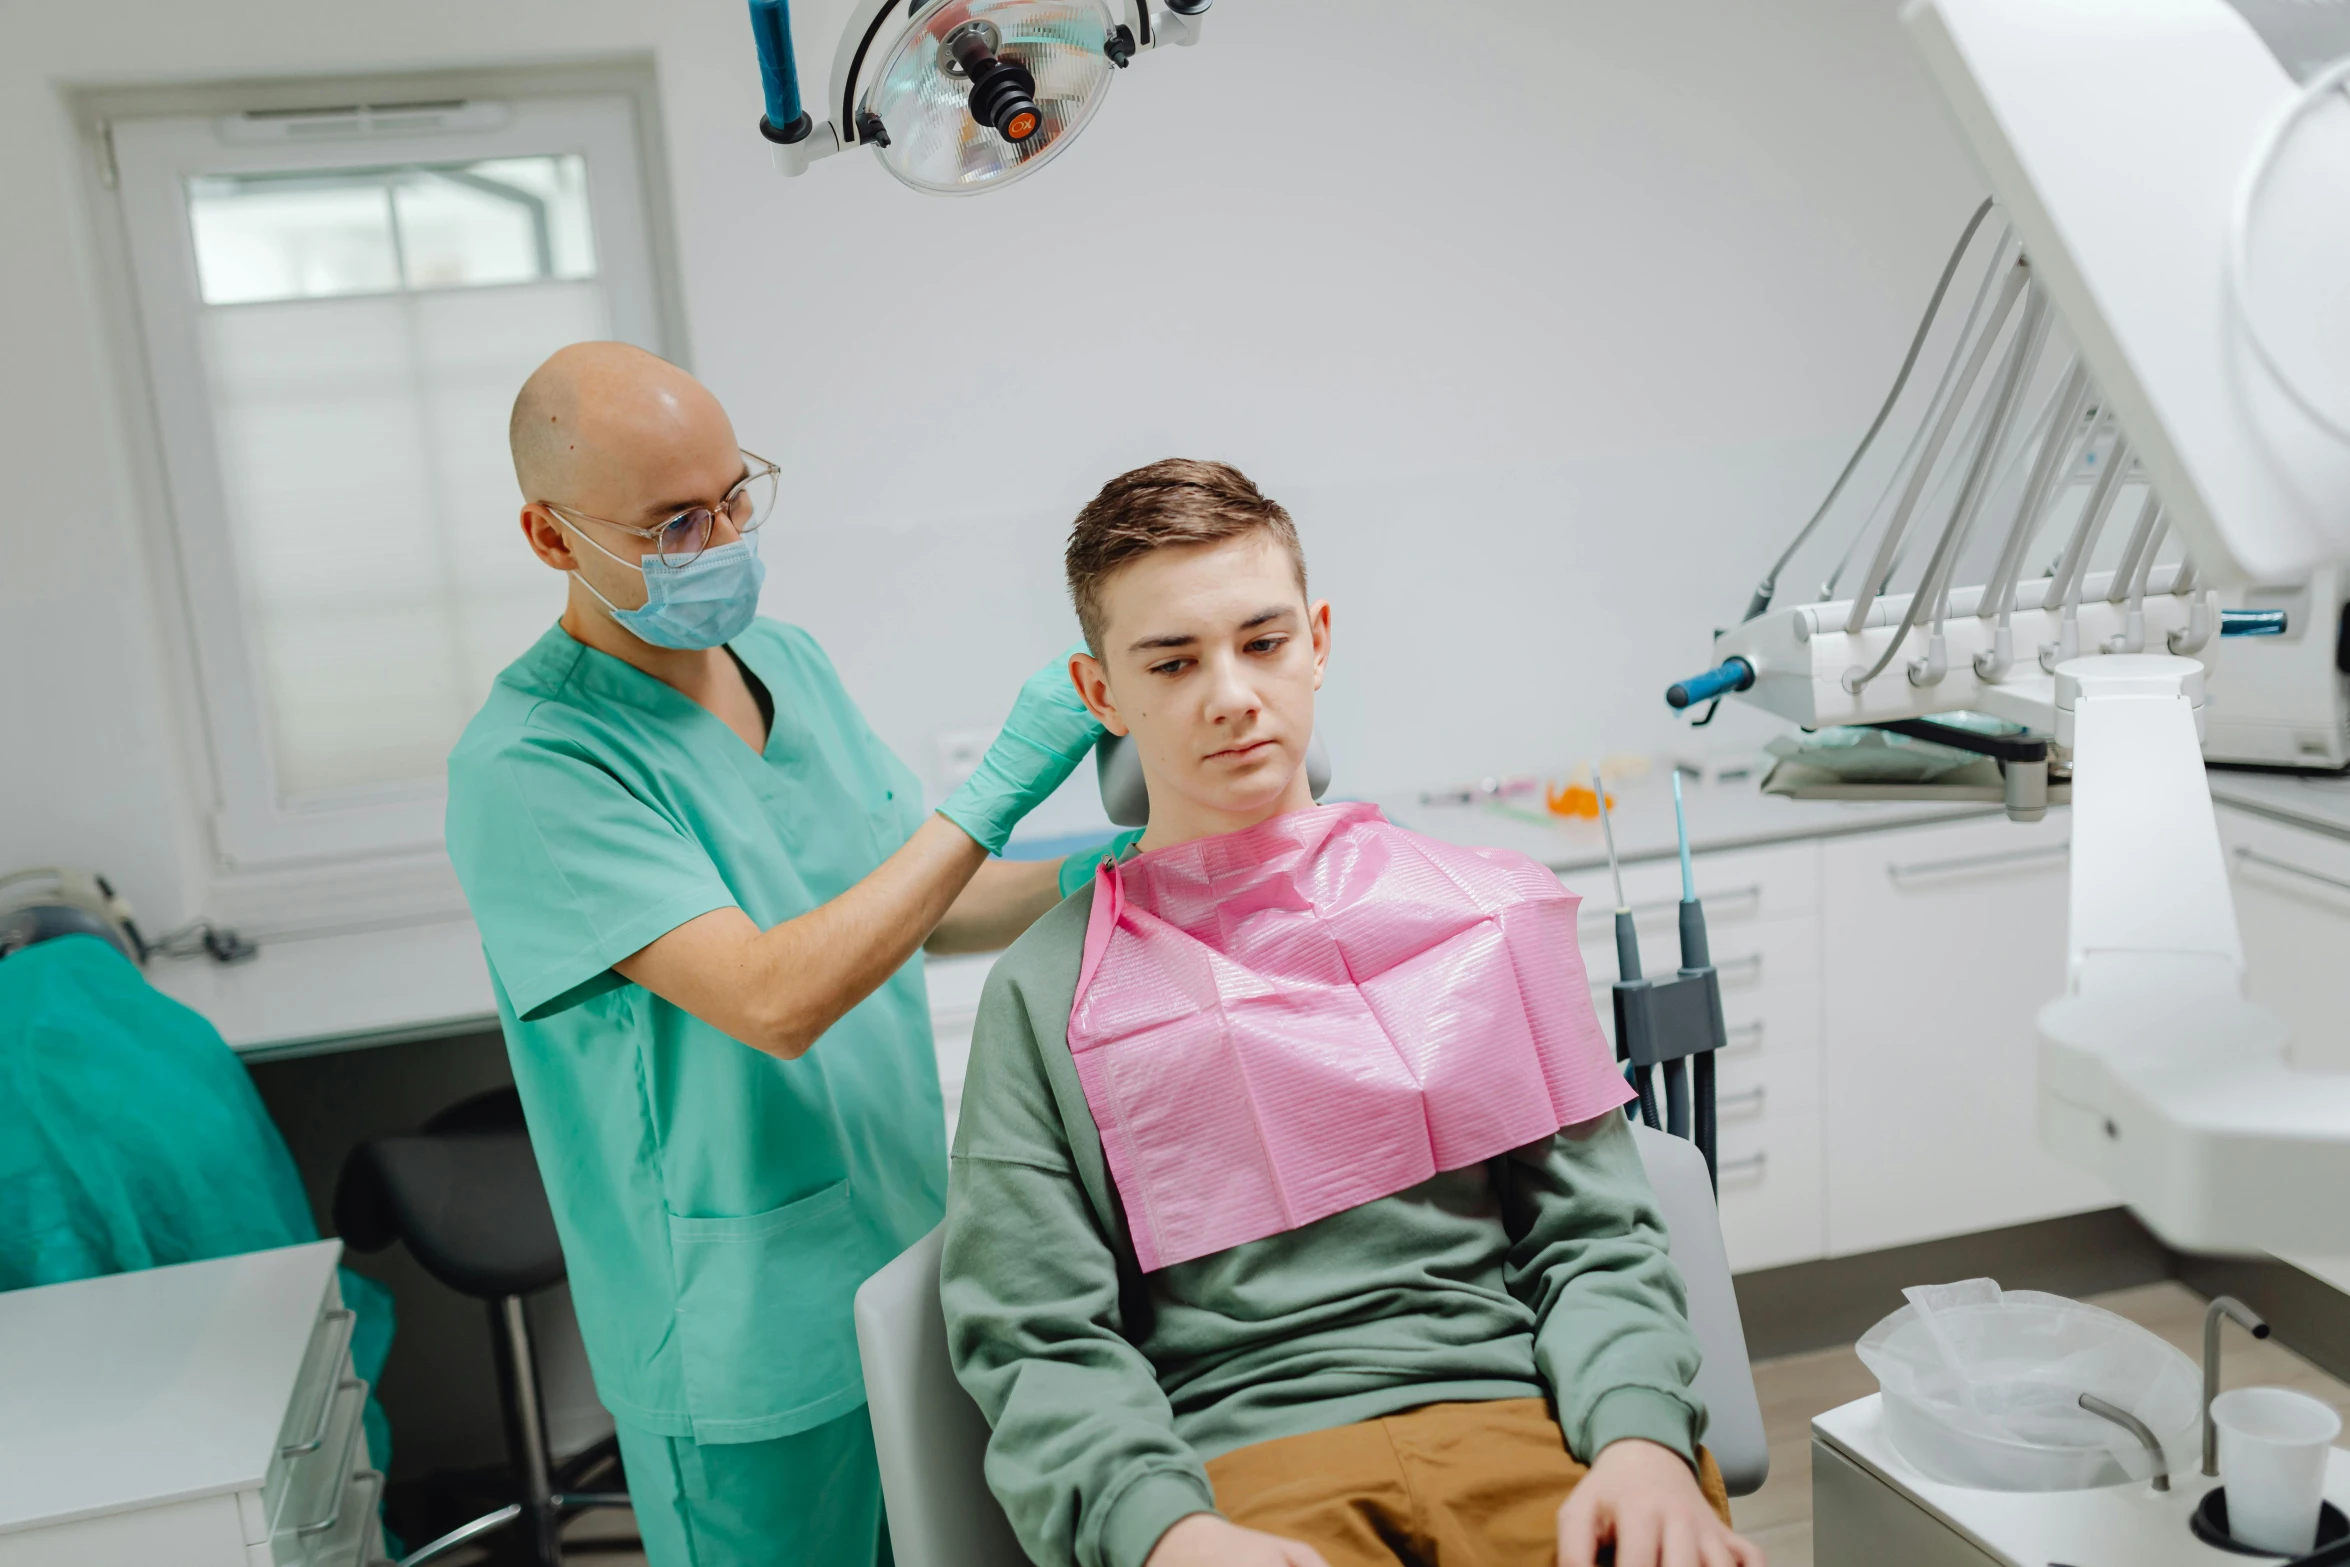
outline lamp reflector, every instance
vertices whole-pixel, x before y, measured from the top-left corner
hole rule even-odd
[[[1108,48],[1115,26],[1103,0],[948,0],[919,14],[896,40],[864,100],[862,111],[878,119],[887,138],[871,139],[889,172],[917,190],[945,194],[969,194],[1007,184],[1046,162],[1082,129],[1098,107],[1115,68]]]

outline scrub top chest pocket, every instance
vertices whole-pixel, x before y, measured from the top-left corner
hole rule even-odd
[[[763,1212],[739,1217],[667,1217],[677,1282],[677,1321],[694,1439],[703,1442],[758,1442],[812,1428],[860,1406],[864,1398],[851,1310],[855,1288],[894,1255],[894,1246],[859,1215],[847,1179]],[[770,1345],[773,1352],[746,1356],[744,1345]]]

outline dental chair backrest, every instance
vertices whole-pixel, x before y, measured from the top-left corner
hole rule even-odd
[[[988,1423],[953,1375],[938,1294],[943,1228],[934,1230],[864,1283],[855,1296],[855,1322],[896,1567],[1028,1567],[1028,1560],[983,1478]],[[1687,1285],[1689,1317],[1704,1357],[1695,1386],[1711,1414],[1706,1438],[1733,1496],[1751,1494],[1767,1475],[1768,1451],[1705,1162],[1692,1143],[1637,1125],[1631,1128],[1671,1235],[1670,1251]]]
[[[1148,795],[1138,754],[1128,738],[1105,734],[1096,745],[1097,778],[1102,802],[1111,823],[1121,827],[1142,827],[1148,823]],[[1320,803],[1330,785],[1331,769],[1327,751],[1318,729],[1310,740],[1305,759],[1312,797]]]
[[[1747,1353],[1745,1337],[1720,1228],[1711,1176],[1704,1156],[1693,1142],[1636,1123],[1631,1129],[1669,1232],[1669,1252],[1685,1284],[1688,1319],[1703,1356],[1693,1387],[1709,1412],[1704,1444],[1712,1451],[1731,1496],[1749,1495],[1761,1487],[1768,1474],[1768,1446]]]

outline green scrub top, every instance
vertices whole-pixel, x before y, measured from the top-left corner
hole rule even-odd
[[[793,1062],[747,1047],[615,973],[610,966],[703,912],[735,905],[766,929],[842,894],[903,844],[924,818],[918,781],[868,728],[818,644],[801,629],[762,619],[730,646],[771,695],[775,712],[763,754],[682,693],[554,627],[502,674],[450,757],[447,845],[482,936],[509,1054],[564,1250],[583,1336],[601,1399],[616,1417],[653,1433],[705,1442],[757,1442],[814,1428],[864,1403],[850,1307],[858,1284],[941,1220],[946,1182],[943,1111],[919,954]]]

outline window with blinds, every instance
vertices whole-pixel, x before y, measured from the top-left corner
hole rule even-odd
[[[582,158],[569,155],[389,169],[199,177],[186,186],[201,297],[201,341],[232,548],[240,564],[249,634],[256,645],[280,796],[289,803],[341,790],[432,780],[493,677],[560,611],[562,583],[521,546],[505,439],[506,411],[520,382],[552,348],[612,331],[595,265]]]
[[[223,862],[246,865],[437,844],[444,759],[495,676],[560,613],[564,582],[530,555],[516,523],[520,503],[506,449],[507,412],[522,380],[549,352],[573,340],[618,337],[660,348],[627,99],[458,104],[445,126],[416,115],[240,116],[117,123],[114,129],[189,613],[195,635],[221,798],[216,820]]]

